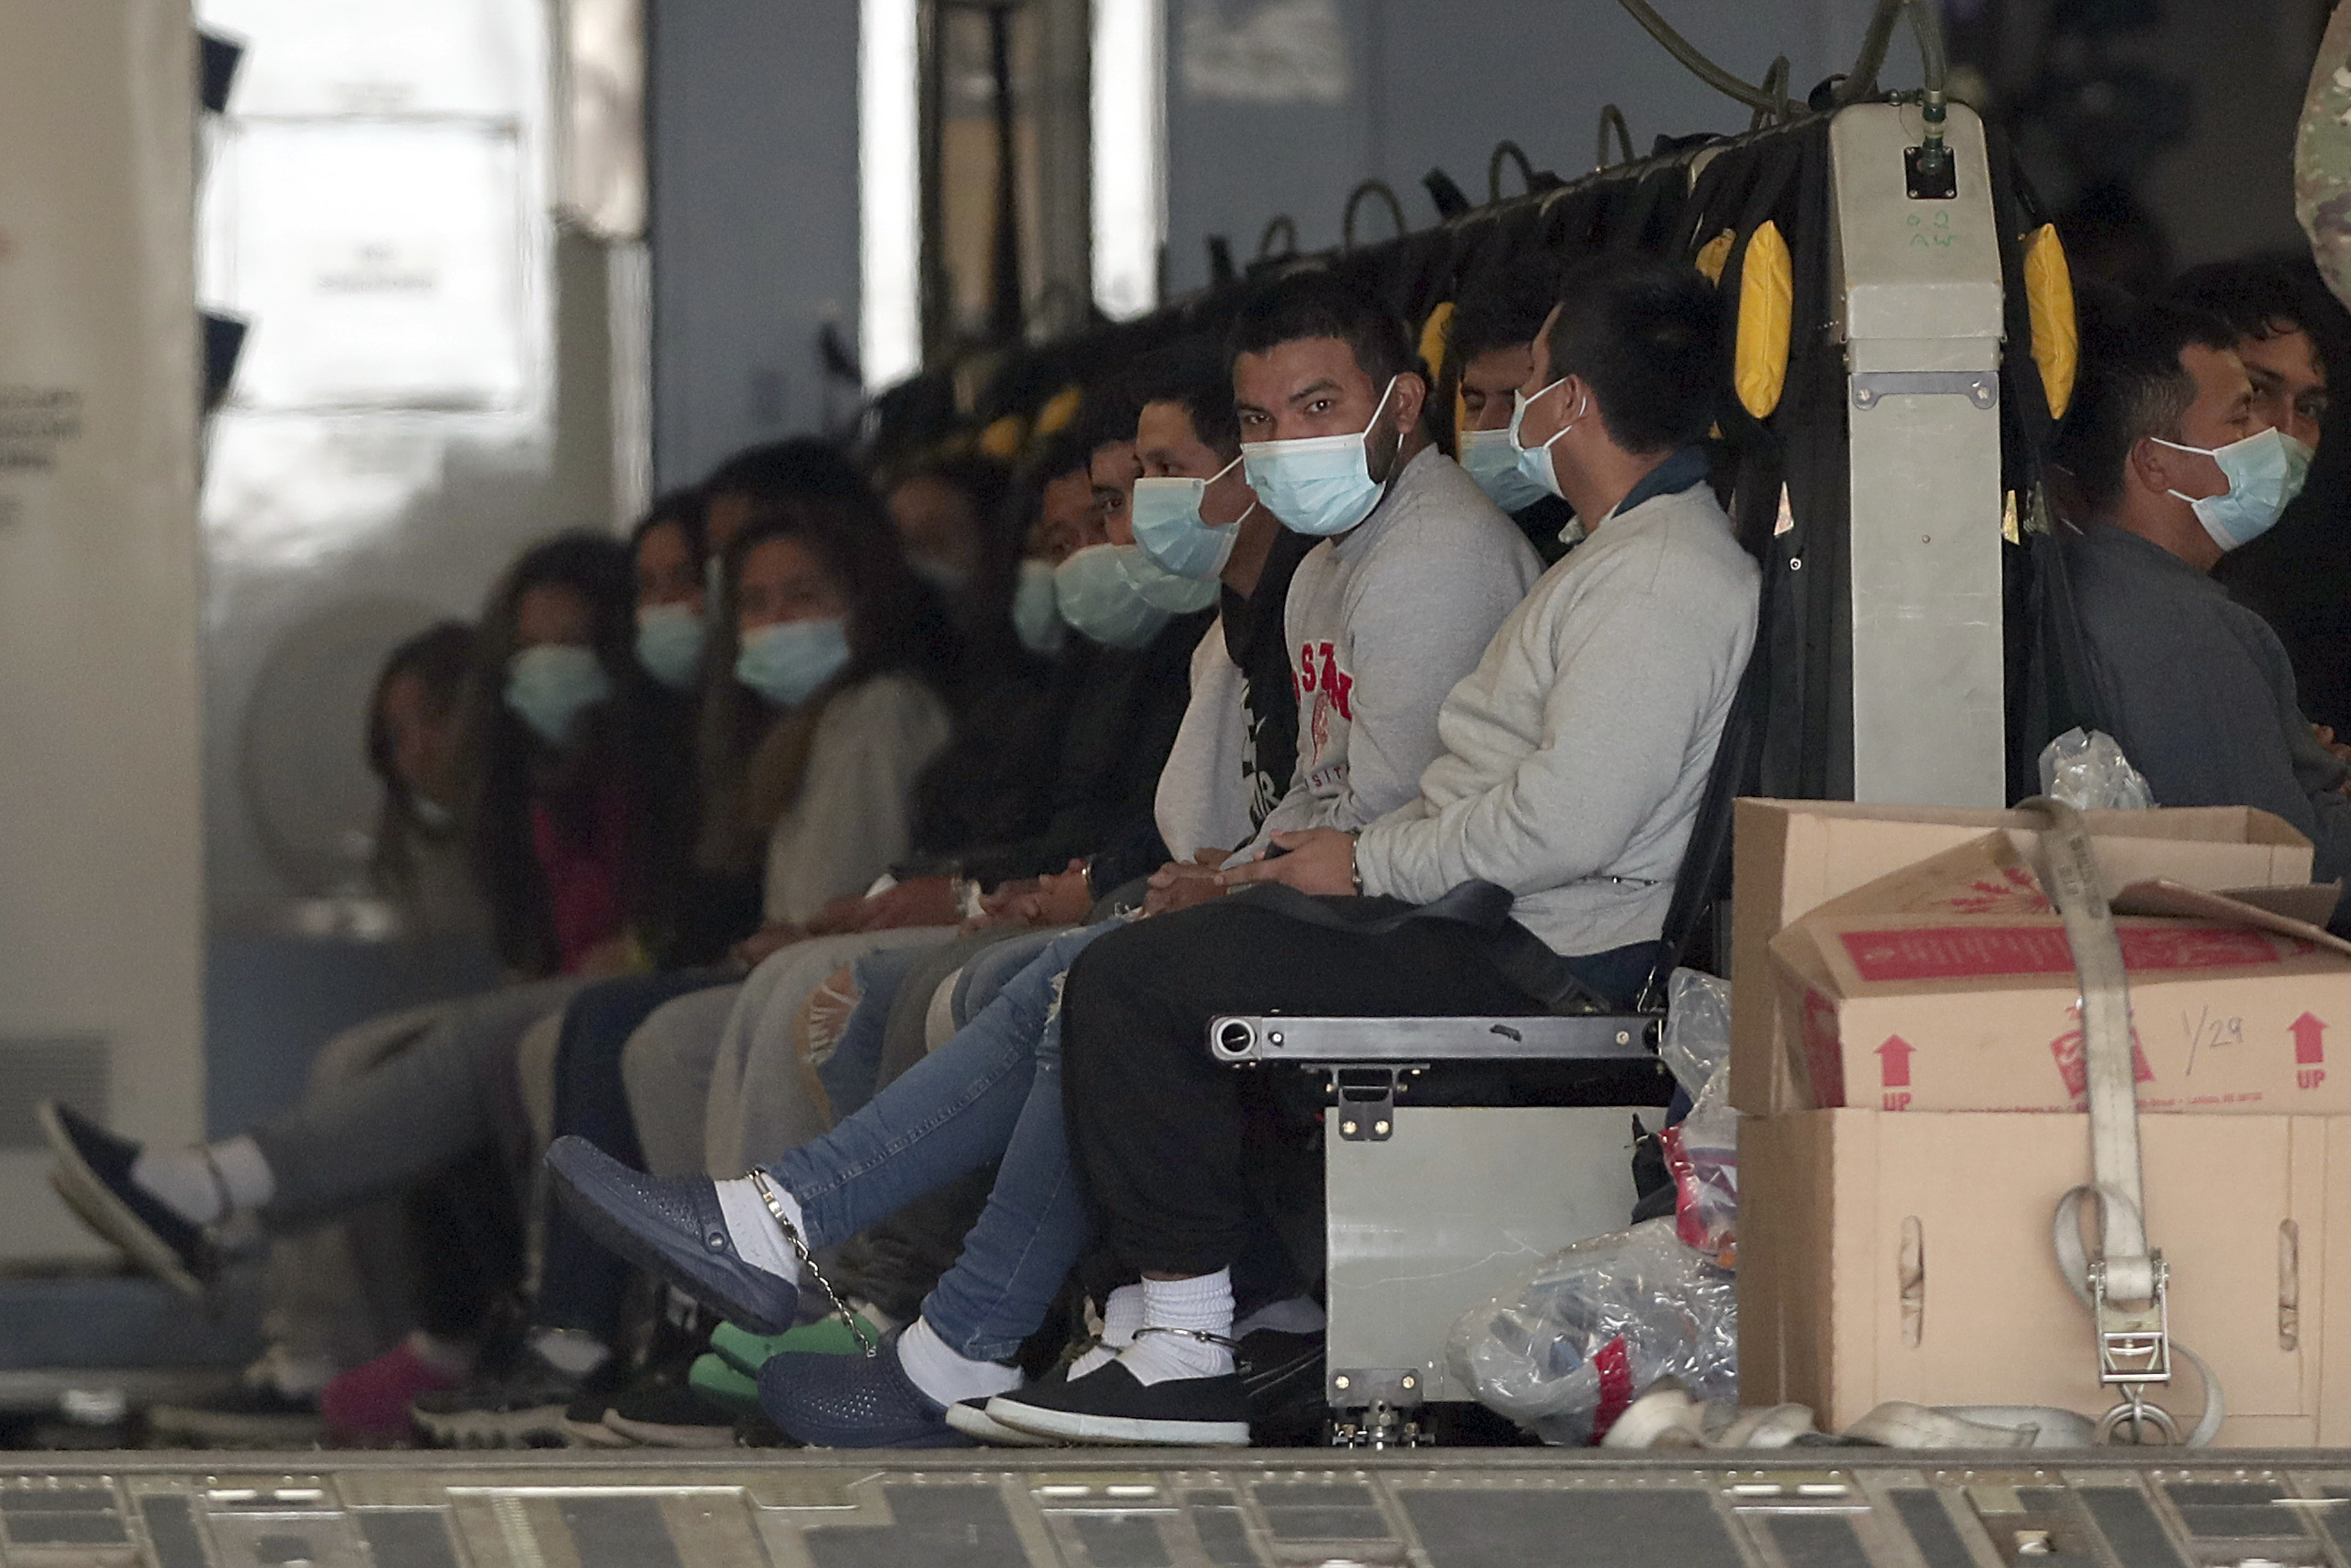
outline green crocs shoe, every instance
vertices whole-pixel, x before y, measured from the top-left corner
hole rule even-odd
[[[727,1364],[747,1376],[755,1378],[768,1359],[780,1353],[846,1355],[862,1354],[863,1348],[850,1326],[836,1315],[798,1326],[780,1335],[758,1335],[730,1322],[723,1322],[711,1333],[711,1349]],[[855,1321],[869,1343],[879,1343],[883,1332],[862,1313]]]
[[[739,1418],[759,1412],[758,1382],[716,1354],[705,1354],[695,1358],[689,1370],[688,1385],[696,1395]]]

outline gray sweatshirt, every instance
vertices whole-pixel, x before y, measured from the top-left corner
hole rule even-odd
[[[883,674],[867,679],[832,697],[819,721],[799,793],[770,832],[765,885],[764,917],[773,923],[803,923],[835,897],[863,893],[910,849],[909,801],[915,777],[947,742],[951,720],[943,704],[925,684],[902,674]]]
[[[1706,486],[1696,485],[1615,514],[1548,573],[1495,635],[1474,671],[1447,697],[1437,722],[1443,750],[1422,776],[1417,798],[1363,830],[1355,856],[1365,892],[1426,904],[1467,880],[1492,881],[1516,894],[1512,916],[1560,954],[1590,955],[1658,936],[1725,719],[1755,637],[1760,576]]]
[[[2314,841],[2314,879],[2327,882],[2351,872],[2351,800],[2342,795],[2346,766],[2318,743],[2301,710],[2292,663],[2275,634],[2256,613],[2232,601],[2210,576],[2147,540],[2106,524],[2094,523],[2060,536],[2101,716],[2162,807],[2250,806],[2277,814]]]
[[[1458,465],[1431,446],[1416,455],[1364,523],[1309,552],[1290,581],[1285,620],[1299,706],[1297,769],[1290,790],[1262,824],[1255,843],[1261,848],[1275,831],[1322,826],[1353,830],[1413,799],[1421,773],[1440,752],[1437,719],[1447,693],[1475,667],[1489,639],[1541,574],[1541,564],[1519,531]]]

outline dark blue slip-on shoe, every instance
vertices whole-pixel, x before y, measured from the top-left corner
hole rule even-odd
[[[781,1333],[792,1326],[797,1316],[799,1282],[750,1265],[737,1252],[728,1233],[713,1181],[705,1178],[666,1180],[638,1172],[608,1156],[583,1138],[569,1135],[557,1140],[546,1156],[557,1193],[590,1237],[628,1261],[652,1272],[756,1333]]]
[[[900,1331],[894,1330],[882,1340],[873,1356],[784,1353],[769,1358],[758,1377],[762,1410],[779,1429],[805,1446],[846,1448],[973,1448],[974,1440],[946,1424],[944,1408],[919,1390],[905,1372],[896,1350]]]
[[[183,1218],[131,1181],[130,1173],[142,1145],[114,1134],[57,1102],[43,1102],[35,1109],[38,1124],[57,1158],[50,1177],[54,1189],[75,1213],[101,1237],[121,1249],[135,1264],[193,1300],[204,1300],[216,1270],[216,1256],[204,1228]]]

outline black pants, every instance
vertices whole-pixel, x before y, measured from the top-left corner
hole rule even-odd
[[[1414,921],[1378,935],[1308,924],[1239,897],[1142,922],[1102,937],[1081,953],[1065,983],[1063,1009],[1064,1090],[1072,1156],[1089,1186],[1104,1241],[1125,1267],[1185,1277],[1230,1267],[1258,1215],[1248,1170],[1250,1122],[1271,1110],[1259,1073],[1240,1072],[1210,1058],[1206,1026],[1217,1014],[1366,1016],[1521,1015],[1543,1010],[1495,970],[1473,932],[1435,921]],[[1611,1001],[1624,1001],[1647,970],[1655,943],[1569,962],[1580,978]],[[1370,901],[1332,900],[1334,909],[1364,908]]]

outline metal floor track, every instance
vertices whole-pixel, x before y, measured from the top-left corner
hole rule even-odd
[[[1469,1568],[2204,1568],[2223,1563],[2351,1568],[2351,1452],[2207,1453],[2187,1467],[2093,1455],[2035,1468],[2013,1454],[1937,1455],[1837,1448],[1753,1459],[1747,1466],[1531,1449],[1335,1453],[1330,1450],[861,1456],[820,1452],[699,1457],[391,1454],[20,1454],[0,1478],[0,1528],[8,1568],[1291,1568],[1346,1564]]]

